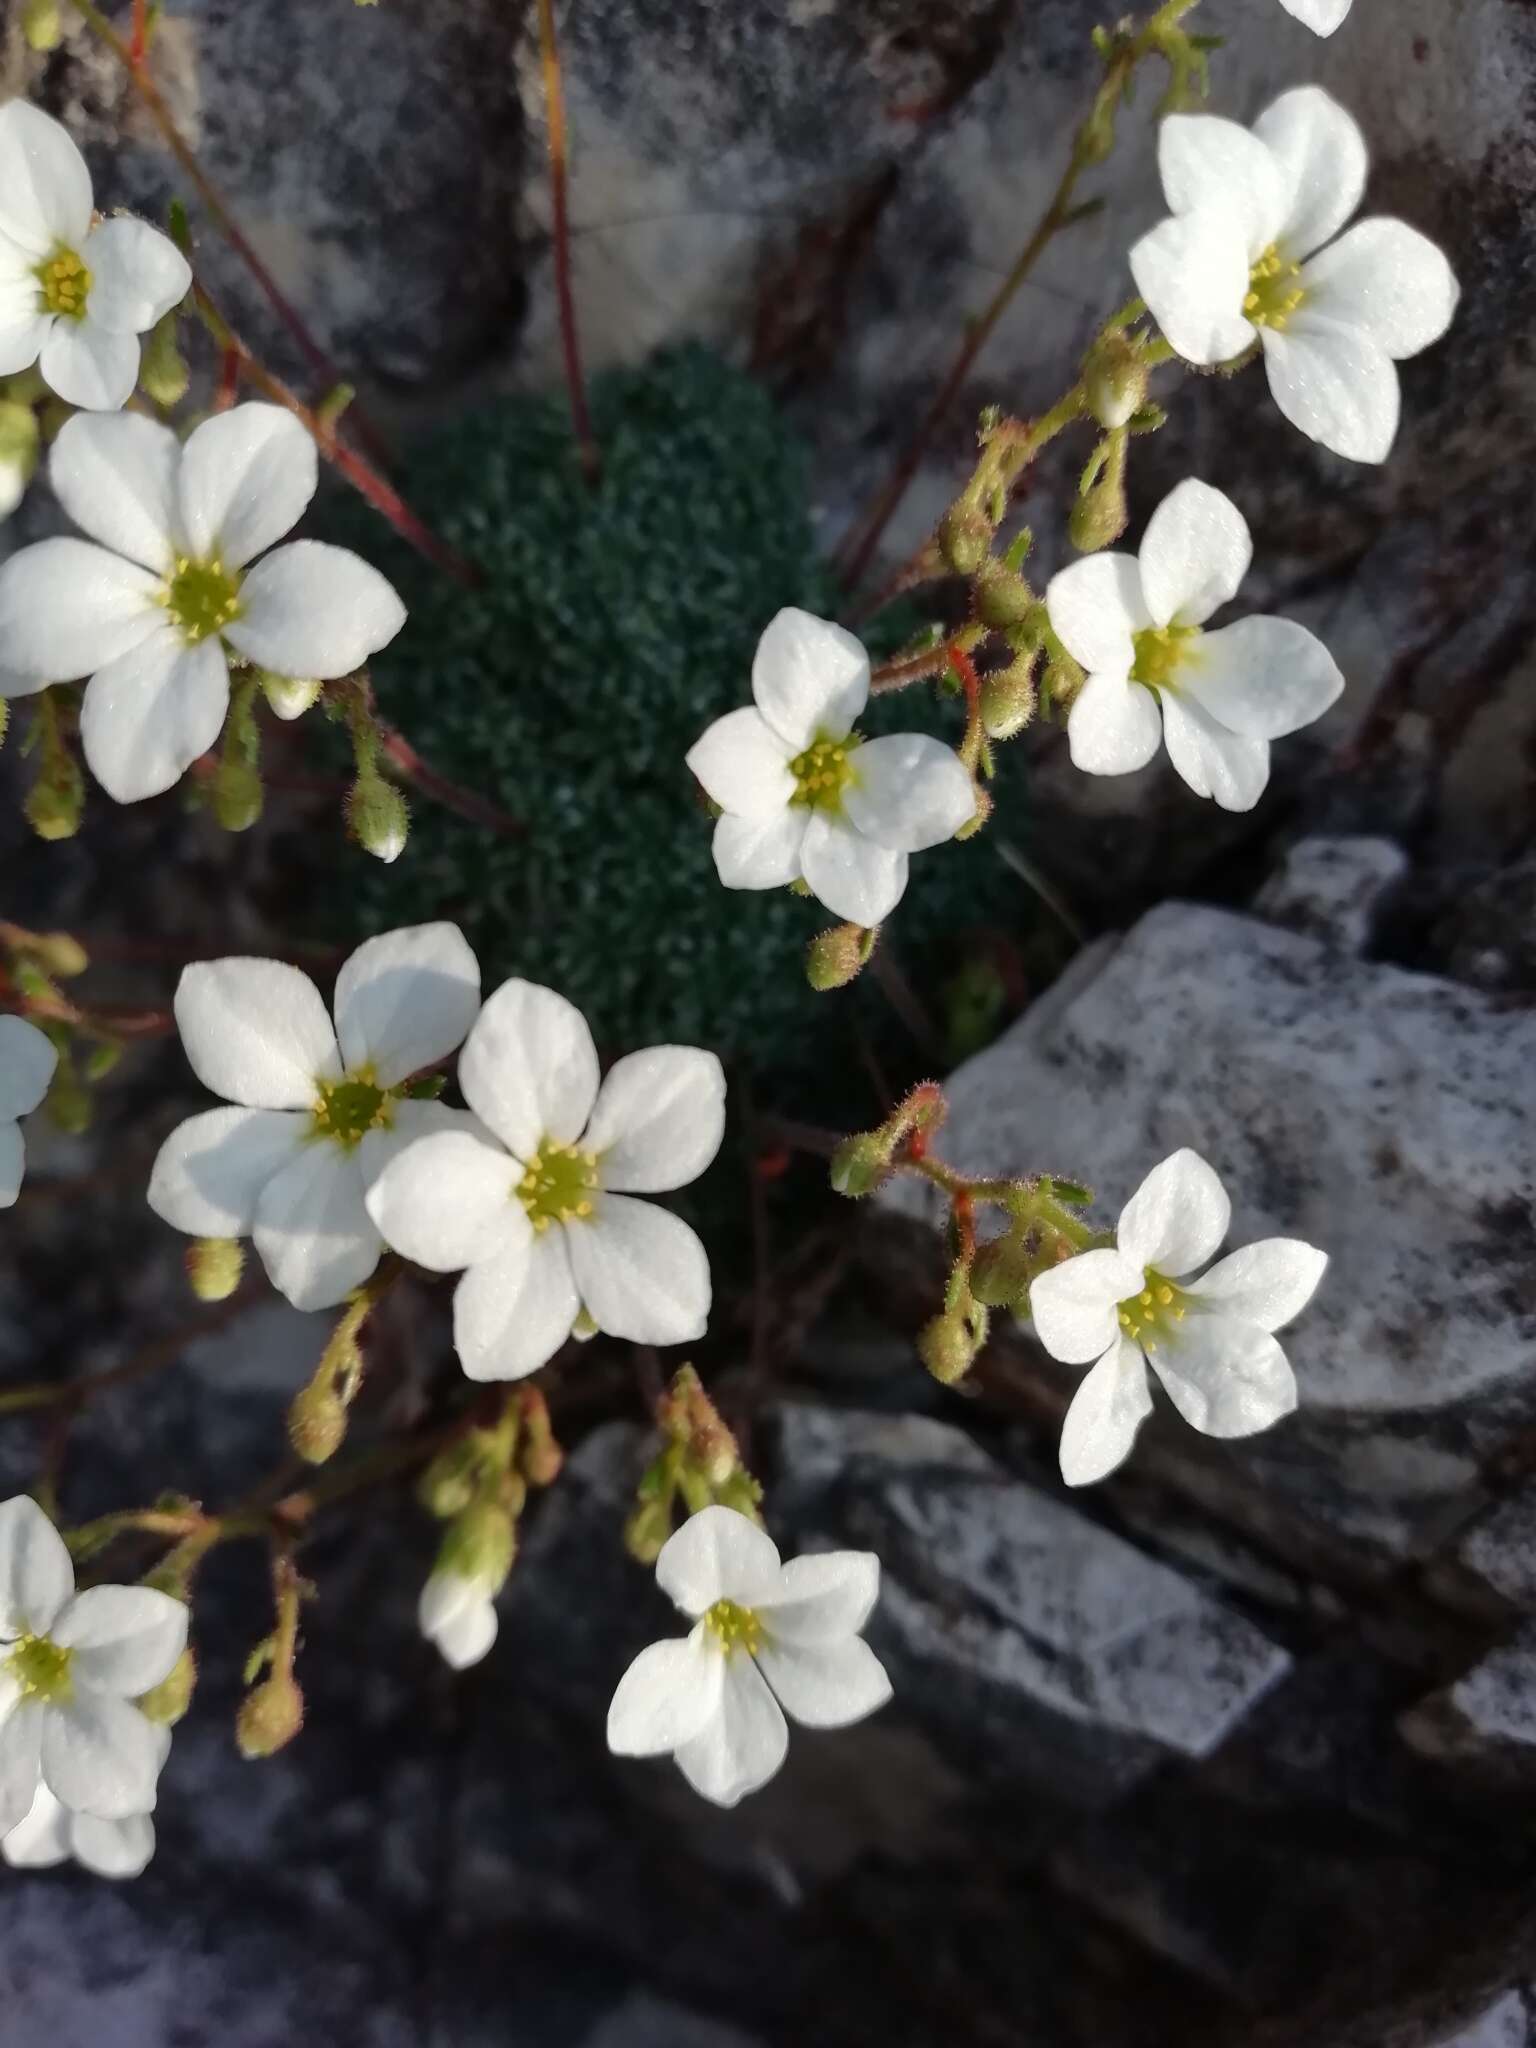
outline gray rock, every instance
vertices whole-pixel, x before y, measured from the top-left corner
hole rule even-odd
[[[1526,1623],[1504,1644],[1490,1652],[1442,1694],[1435,1696],[1405,1717],[1405,1730],[1417,1746],[1431,1753],[1471,1756],[1518,1767],[1527,1774],[1536,1769],[1536,1623]]]
[[[754,2039],[733,2026],[726,2026],[645,1994],[638,1994],[603,2019],[582,2044],[582,2048],[754,2048]]]
[[[1460,1548],[1461,1561],[1515,1604],[1528,1609],[1536,1608],[1536,1488],[1527,1485],[1476,1522]]]
[[[1350,953],[1362,953],[1369,943],[1382,900],[1407,872],[1408,862],[1401,848],[1389,840],[1360,836],[1348,838],[1308,838],[1289,849],[1280,868],[1266,882],[1254,900],[1254,912],[1269,920]]]
[[[1527,2048],[1531,2038],[1531,2011],[1526,1997],[1520,1990],[1511,1990],[1503,1995],[1472,2023],[1436,2044],[1436,2048]]]

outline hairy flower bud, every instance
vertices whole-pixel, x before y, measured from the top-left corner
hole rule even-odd
[[[84,779],[78,764],[70,756],[62,755],[35,782],[24,803],[25,815],[37,836],[49,842],[71,838],[79,831],[84,806]]]
[[[430,1461],[418,1481],[417,1496],[423,1507],[436,1518],[448,1520],[463,1512],[475,1496],[481,1452],[474,1438],[468,1438],[451,1444]]]
[[[663,1499],[640,1499],[632,1511],[624,1526],[624,1542],[629,1554],[642,1564],[653,1564],[672,1532],[671,1497]]]
[[[859,1199],[871,1193],[889,1176],[892,1144],[878,1133],[859,1133],[844,1139],[833,1152],[829,1172],[830,1184],[835,1191],[851,1199]]]
[[[989,1307],[1014,1307],[1022,1302],[1040,1259],[1026,1228],[1017,1227],[978,1249],[971,1266],[970,1287],[976,1300]]]
[[[1149,372],[1139,349],[1121,332],[1103,335],[1091,349],[1084,366],[1083,379],[1089,412],[1108,431],[1126,426],[1145,404]]]
[[[137,1702],[140,1711],[151,1721],[167,1727],[173,1726],[183,1718],[189,1707],[196,1682],[196,1664],[193,1650],[189,1647],[182,1652],[175,1666],[160,1684],[140,1697]]]
[[[971,577],[978,571],[990,552],[994,528],[984,514],[973,507],[958,502],[946,512],[938,528],[937,538],[940,551],[947,566],[958,574]]]
[[[1029,723],[1035,712],[1036,696],[1033,672],[1036,656],[1032,653],[1019,656],[1004,669],[992,673],[983,679],[980,697],[981,724],[989,738],[1003,742],[1014,737]]]
[[[184,1255],[190,1289],[200,1301],[215,1303],[228,1299],[238,1287],[244,1269],[245,1253],[241,1241],[231,1238],[205,1238],[194,1240]]]
[[[970,1331],[964,1315],[947,1310],[926,1323],[918,1334],[917,1347],[924,1366],[934,1378],[944,1384],[952,1384],[963,1378],[973,1362],[974,1352]]]
[[[270,1757],[293,1739],[301,1729],[304,1717],[303,1693],[289,1671],[277,1670],[246,1695],[237,1714],[236,1739],[242,1755],[249,1760]]]
[[[158,405],[168,408],[178,405],[186,395],[190,382],[189,368],[178,347],[176,313],[173,308],[158,322],[145,339],[139,379],[140,388]]]
[[[363,849],[387,864],[396,860],[406,845],[409,828],[408,806],[399,790],[374,772],[359,774],[346,799],[346,815],[352,833]]]
[[[323,684],[320,680],[282,677],[262,670],[258,677],[260,686],[274,714],[285,722],[295,720],[314,705],[322,694]]]
[[[855,979],[869,959],[875,943],[876,933],[850,923],[830,928],[817,935],[808,948],[806,968],[808,982],[813,989],[824,992],[845,986]]]
[[[516,1552],[516,1529],[514,1519],[505,1506],[496,1501],[478,1500],[456,1518],[446,1533],[439,1552],[436,1569],[472,1580],[491,1598],[499,1591],[512,1567]]]
[[[296,1454],[308,1463],[317,1465],[328,1461],[341,1446],[347,1431],[347,1412],[330,1375],[321,1374],[301,1389],[290,1405],[287,1421],[289,1439]]]
[[[235,833],[247,830],[260,818],[263,809],[264,795],[260,773],[255,764],[239,757],[227,755],[220,760],[214,781],[213,804],[215,817],[222,828]]]
[[[1122,427],[1107,435],[1089,469],[1093,479],[1080,493],[1069,517],[1069,532],[1074,546],[1087,554],[1107,547],[1123,533],[1129,519],[1125,490],[1125,431]]]
[[[1022,624],[1039,602],[1027,581],[999,562],[989,559],[984,562],[976,579],[973,595],[975,613],[978,620],[990,628],[1001,631]]]

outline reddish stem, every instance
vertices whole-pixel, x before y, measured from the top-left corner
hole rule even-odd
[[[137,74],[145,62],[148,46],[148,9],[147,0],[133,0],[131,39],[129,45],[129,67]]]
[[[546,111],[553,225],[553,254],[564,370],[580,462],[589,482],[596,483],[601,467],[586,398],[572,284],[567,189],[567,152],[564,102],[553,0],[538,0],[538,17]]]
[[[381,751],[404,778],[425,795],[473,823],[504,837],[526,837],[528,826],[482,796],[454,782],[429,766],[404,736],[394,727],[376,721],[374,729]]]
[[[214,412],[222,412],[231,408],[237,399],[241,360],[239,351],[232,347],[226,347],[222,350],[218,385],[212,407]]]

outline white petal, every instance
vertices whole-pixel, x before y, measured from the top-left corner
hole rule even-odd
[[[149,1586],[99,1585],[80,1592],[63,1610],[50,1633],[57,1643],[74,1651],[70,1675],[76,1686],[133,1700],[161,1683],[171,1672],[186,1646],[189,1616],[185,1603]]]
[[[1117,1233],[1119,1253],[1138,1269],[1153,1268],[1171,1279],[1192,1272],[1214,1253],[1230,1225],[1230,1202],[1217,1174],[1200,1155],[1185,1147],[1162,1162],[1149,1174],[1121,1212]]]
[[[438,922],[399,929],[368,940],[351,955],[338,973],[334,1001],[337,1035],[343,1061],[348,1070],[370,1063],[380,1087],[392,1087],[450,1055],[462,1043],[480,1008],[480,972],[474,953],[455,923]]]
[[[1222,808],[1235,813],[1253,809],[1267,785],[1269,773],[1269,742],[1241,736],[1221,725],[1196,701],[1169,690],[1162,703],[1164,736],[1170,760],[1179,774],[1198,795],[1211,798]]]
[[[1133,635],[1155,624],[1143,594],[1139,564],[1134,556],[1104,551],[1077,562],[1054,575],[1046,590],[1046,604],[1052,628],[1069,653],[1087,669],[1128,674],[1134,662]]]
[[[895,908],[906,888],[909,863],[907,853],[875,844],[844,819],[816,810],[808,820],[801,849],[802,874],[815,897],[835,915],[867,929],[879,924]]]
[[[204,1086],[225,1099],[255,1108],[312,1109],[317,1098],[316,1078],[338,1078],[341,1071],[334,1034],[322,998],[308,976],[285,962],[236,956],[187,966],[179,979],[173,1006],[187,1059]]]
[[[379,572],[350,551],[324,543],[301,540],[279,548],[252,567],[240,588],[241,615],[226,629],[225,639],[249,660],[284,676],[329,679],[347,675],[393,639],[405,621],[405,608],[394,589]]]
[[[128,1702],[105,1693],[82,1691],[63,1704],[46,1709],[42,1733],[42,1773],[49,1788],[65,1807],[111,1821],[153,1810],[161,1759],[158,1732],[142,1713]]]
[[[58,1059],[57,1049],[47,1035],[23,1017],[8,1014],[0,1015],[0,1118],[12,1119],[27,1115],[40,1104],[52,1080]]]
[[[465,1574],[438,1566],[431,1572],[418,1599],[417,1618],[422,1633],[433,1639],[468,1608],[484,1600],[486,1596],[478,1581]]]
[[[1349,11],[1353,0],[1281,0],[1281,4],[1297,19],[1320,36],[1330,36],[1342,23]]]
[[[1221,492],[1192,477],[1182,482],[1164,499],[1150,519],[1139,554],[1141,586],[1152,619],[1160,628],[1171,623],[1199,626],[1236,595],[1251,563],[1252,547],[1249,529],[1238,508]]]
[[[0,1210],[13,1206],[19,1195],[25,1169],[25,1146],[19,1127],[15,1121],[0,1119]]]
[[[199,558],[219,558],[227,568],[238,569],[283,538],[298,520],[316,492],[319,459],[313,438],[293,415],[279,406],[246,402],[205,420],[188,438],[184,450],[180,482],[181,515],[190,549]]]
[[[30,1809],[24,1818],[0,1839],[0,1854],[8,1865],[18,1868],[42,1868],[55,1866],[71,1853],[67,1813],[46,1787],[39,1783]]]
[[[568,1250],[578,1292],[584,1307],[604,1333],[639,1343],[668,1345],[694,1341],[705,1333],[711,1301],[710,1271],[706,1249],[690,1225],[654,1204],[603,1191],[597,1198],[593,1215],[567,1227]]]
[[[801,1645],[828,1644],[861,1631],[875,1605],[879,1594],[880,1564],[874,1553],[842,1551],[804,1556],[783,1565],[776,1590],[769,1597],[757,1596],[754,1605],[774,1642]]]
[[[59,1613],[74,1593],[74,1570],[67,1547],[52,1521],[30,1496],[18,1495],[0,1504],[0,1637],[13,1638],[24,1633],[47,1635]]]
[[[784,1711],[802,1726],[821,1729],[844,1728],[865,1718],[890,1700],[892,1689],[887,1673],[869,1646],[856,1635],[843,1640],[824,1644],[802,1644],[766,1639],[758,1653],[758,1664]]]
[[[366,1197],[368,1211],[386,1243],[403,1256],[433,1271],[452,1272],[478,1265],[505,1252],[517,1252],[533,1231],[514,1189],[521,1170],[502,1148],[486,1143],[464,1131],[451,1131],[421,1138],[397,1155],[372,1182]]]
[[[52,390],[69,404],[93,411],[117,411],[129,401],[137,381],[142,355],[137,335],[116,333],[101,325],[88,313],[82,320],[55,319],[43,343],[38,364],[41,375]]]
[[[49,254],[58,243],[78,251],[89,231],[93,207],[91,181],[83,156],[62,126],[25,100],[13,99],[0,108],[0,228],[35,259]]]
[[[730,1808],[771,1779],[782,1765],[789,1741],[784,1715],[753,1659],[739,1653],[726,1660],[719,1709],[702,1731],[675,1751],[675,1761],[695,1790],[718,1805]]]
[[[373,1273],[384,1244],[366,1209],[361,1165],[354,1154],[330,1142],[315,1142],[267,1183],[259,1197],[251,1237],[271,1281],[298,1310],[312,1311],[338,1306]]]
[[[229,683],[226,655],[216,637],[188,646],[173,627],[164,624],[133,649],[96,670],[87,687],[80,714],[80,738],[85,759],[97,781],[117,802],[128,803],[152,797],[173,786],[192,762],[215,745],[228,709]]]
[[[182,450],[172,430],[139,413],[78,414],[62,426],[49,457],[49,480],[65,512],[93,541],[163,577],[173,569],[180,525],[176,487]]]
[[[1283,414],[1304,433],[1339,455],[1361,462],[1383,463],[1390,452],[1400,419],[1400,386],[1393,362],[1365,331],[1330,322],[1303,307],[1283,333],[1267,327],[1262,334],[1270,391]]]
[[[1143,1286],[1143,1267],[1120,1250],[1099,1248],[1079,1253],[1036,1277],[1030,1286],[1030,1310],[1037,1336],[1050,1355],[1066,1363],[1081,1364],[1100,1357],[1117,1334],[1117,1305]]]
[[[1187,215],[1176,215],[1158,225],[1133,246],[1128,260],[1138,290],[1166,338],[1181,357],[1200,366],[1223,362],[1240,354],[1252,342],[1256,331],[1241,311],[1248,289],[1251,263],[1242,221],[1232,210],[1213,204]]]
[[[757,708],[745,707],[715,721],[689,751],[685,762],[711,799],[736,817],[767,818],[783,810],[795,792],[796,782],[787,765],[795,749],[777,735]]]
[[[1091,674],[1070,707],[1068,718],[1069,752],[1074,765],[1086,773],[1106,775],[1129,773],[1144,767],[1154,756],[1162,737],[1162,721],[1157,700],[1144,686],[1131,682],[1120,672]]]
[[[10,376],[30,368],[36,363],[53,324],[51,316],[34,312],[35,290],[22,299],[6,291],[0,291],[0,376]]]
[[[1148,1360],[1183,1418],[1201,1433],[1218,1438],[1240,1438],[1265,1430],[1296,1409],[1297,1389],[1293,1371],[1274,1336],[1252,1324],[1219,1314],[1189,1314],[1173,1336],[1158,1343]]]
[[[110,332],[136,337],[153,327],[186,297],[192,286],[192,270],[184,257],[168,237],[131,215],[106,219],[91,231],[80,254],[92,278],[88,302],[89,318]]]
[[[395,1099],[389,1106],[389,1122],[365,1131],[356,1150],[365,1189],[369,1189],[394,1159],[420,1139],[450,1132],[466,1133],[494,1150],[501,1150],[494,1137],[474,1115],[434,1099]],[[509,1174],[517,1171],[507,1159]]]
[[[1294,621],[1260,616],[1202,636],[1179,670],[1178,693],[1195,701],[1230,731],[1252,739],[1272,740],[1294,733],[1323,715],[1342,693],[1345,679],[1327,649],[1312,633]]]
[[[483,1660],[495,1642],[499,1627],[497,1612],[492,1601],[482,1598],[468,1601],[431,1632],[432,1639],[446,1662],[455,1670],[466,1669]]]
[[[636,1193],[653,1193],[679,1188],[695,1180],[716,1156],[724,1131],[726,1082],[718,1056],[692,1047],[658,1046],[628,1055],[617,1062],[604,1079],[582,1145],[597,1154],[603,1188]]]
[[[669,1754],[698,1735],[720,1710],[727,1660],[718,1647],[704,1641],[701,1629],[684,1639],[659,1642],[642,1651],[623,1674],[609,1707],[606,1732],[608,1748],[616,1755],[642,1757]]]
[[[518,1247],[468,1269],[453,1295],[455,1348],[467,1377],[478,1382],[517,1380],[540,1369],[566,1342],[580,1307],[563,1229],[554,1226]]]
[[[843,797],[847,817],[858,832],[879,845],[911,854],[951,839],[976,813],[976,796],[971,777],[955,751],[929,735],[905,734],[875,739],[857,748],[850,757],[851,779]]]
[[[1203,114],[1172,114],[1162,122],[1158,135],[1159,169],[1167,203],[1175,215],[1187,215],[1215,202],[1229,208],[1241,224],[1250,263],[1274,241],[1284,216],[1287,191],[1279,163],[1255,133],[1230,120]]]
[[[1310,311],[1330,321],[1366,332],[1387,356],[1398,361],[1412,356],[1436,342],[1450,326],[1459,298],[1459,286],[1446,256],[1431,240],[1399,220],[1376,217],[1355,226],[1306,264],[1301,278]]]
[[[152,1210],[174,1228],[195,1237],[236,1238],[251,1235],[258,1199],[267,1182],[294,1158],[304,1141],[308,1119],[295,1112],[223,1107],[186,1119],[165,1139],[154,1164],[146,1196]]]
[[[684,1612],[696,1618],[722,1598],[753,1608],[779,1594],[782,1568],[778,1549],[763,1529],[733,1509],[714,1504],[691,1516],[665,1543],[656,1560],[656,1580],[663,1593]]]
[[[761,889],[787,885],[799,878],[805,829],[810,814],[805,808],[786,809],[768,818],[740,818],[725,814],[716,823],[711,847],[721,883],[728,888]]]
[[[100,548],[72,538],[54,538],[16,552],[0,568],[0,652],[7,670],[52,682],[84,677],[142,644],[165,619],[156,595],[161,585],[151,573]]]
[[[33,1806],[40,1784],[42,1731],[45,1710],[40,1699],[19,1700],[13,1688],[10,1699],[0,1711],[0,1832],[7,1833],[25,1820]]]
[[[458,1063],[458,1077],[468,1105],[520,1160],[528,1161],[546,1135],[568,1144],[582,1136],[598,1093],[598,1059],[589,1028],[579,1010],[556,991],[515,978],[505,983],[487,999],[466,1041]]]
[[[149,1814],[133,1815],[117,1820],[104,1820],[88,1814],[75,1814],[68,1821],[69,1846],[77,1862],[97,1876],[112,1879],[127,1879],[140,1875],[152,1859],[155,1847],[155,1827]]]
[[[754,699],[760,712],[791,753],[800,753],[819,734],[834,738],[845,737],[863,711],[868,696],[870,665],[868,654],[859,639],[841,627],[794,607],[779,610],[762,634],[754,657],[752,681]]]
[[[1302,1241],[1279,1238],[1259,1241],[1232,1252],[1185,1290],[1226,1316],[1270,1332],[1282,1328],[1304,1310],[1321,1281],[1329,1260],[1324,1252]]]
[[[1141,1349],[1118,1333],[1115,1339],[1081,1382],[1064,1420],[1059,1452],[1061,1475],[1069,1486],[1093,1484],[1117,1468],[1128,1456],[1141,1423],[1153,1409]]]
[[[1270,150],[1280,172],[1284,191],[1283,217],[1271,240],[1278,240],[1284,253],[1295,262],[1303,259],[1335,235],[1356,210],[1363,194],[1368,167],[1367,147],[1358,125],[1342,106],[1318,86],[1305,86],[1285,93],[1256,121],[1254,132]]]

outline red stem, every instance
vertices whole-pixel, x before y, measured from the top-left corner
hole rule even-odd
[[[596,483],[600,470],[600,456],[593,432],[586,398],[572,284],[567,189],[565,114],[553,0],[537,0],[547,127],[553,225],[553,252],[564,370],[579,457],[588,482]]]

